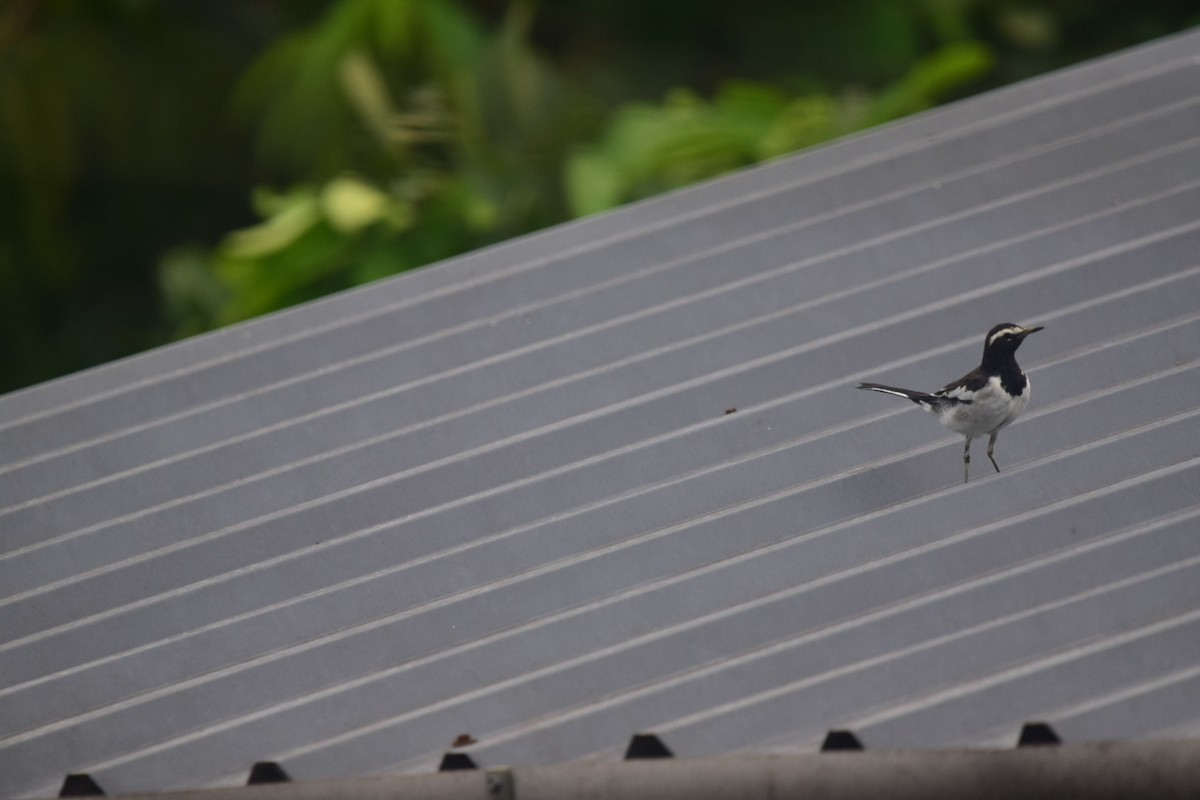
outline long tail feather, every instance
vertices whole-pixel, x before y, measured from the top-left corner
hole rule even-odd
[[[862,383],[856,388],[869,390],[903,397],[919,404],[929,404],[934,400],[933,396],[928,393],[873,383]]]

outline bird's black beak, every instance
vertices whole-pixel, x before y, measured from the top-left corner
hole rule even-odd
[[[1038,326],[1030,328],[1025,328],[1022,332],[1022,338],[1038,331],[1044,330],[1044,326]]]

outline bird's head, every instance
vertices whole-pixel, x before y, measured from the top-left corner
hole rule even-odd
[[[1028,335],[1043,330],[1043,326],[1025,327],[1011,323],[1001,323],[992,327],[986,336],[984,354],[985,359],[992,357],[1000,357],[1013,354]]]

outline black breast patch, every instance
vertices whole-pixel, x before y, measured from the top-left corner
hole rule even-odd
[[[1001,387],[1009,394],[1015,396],[1021,395],[1025,390],[1028,384],[1028,379],[1022,370],[1014,364],[1009,368],[1005,368],[1000,371],[1000,375]]]

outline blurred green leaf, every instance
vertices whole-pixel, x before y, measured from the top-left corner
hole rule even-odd
[[[570,206],[575,216],[587,216],[615,207],[621,202],[624,187],[624,183],[619,166],[604,154],[592,148],[582,150],[569,160],[566,168],[565,179]]]
[[[344,94],[358,112],[360,116],[382,145],[388,146],[391,142],[390,128],[396,115],[384,79],[370,57],[361,50],[353,50],[342,57],[338,65],[338,74]]]
[[[873,125],[925,110],[946,99],[956,90],[978,79],[992,69],[994,62],[990,49],[978,43],[962,42],[948,45],[917,62],[901,80],[880,94],[871,106],[863,121],[864,125]]]
[[[342,235],[325,222],[308,220],[309,224],[287,246],[261,252],[254,257],[249,257],[235,249],[220,249],[216,266],[216,274],[229,291],[229,300],[220,310],[218,322],[222,325],[256,316],[311,298],[314,292],[330,291],[346,287],[346,282],[338,277],[352,261],[353,252]],[[303,209],[315,216],[315,202],[311,209]]]
[[[308,192],[294,194],[286,206],[278,210],[266,220],[258,225],[229,234],[222,248],[229,257],[240,259],[250,259],[269,255],[293,244],[318,222],[320,214],[316,198]]]
[[[772,158],[831,139],[846,129],[839,120],[842,115],[838,101],[826,95],[812,95],[794,99],[772,120],[764,131],[759,142],[759,156],[763,159]]]
[[[344,234],[353,234],[378,221],[385,215],[389,201],[387,195],[366,183],[344,175],[333,180],[322,187],[319,198],[321,210],[325,217],[336,230]]]

